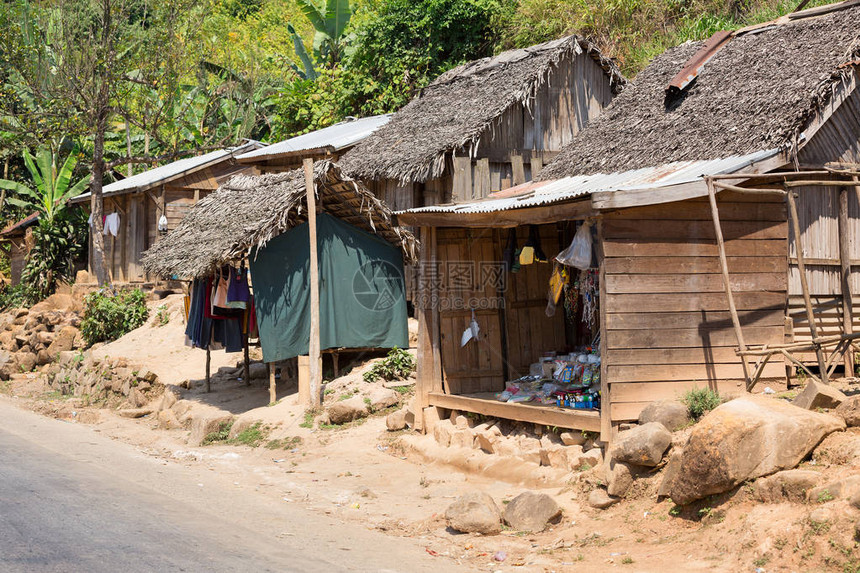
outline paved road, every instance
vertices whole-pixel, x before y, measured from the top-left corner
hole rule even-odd
[[[165,462],[146,455],[125,444],[114,442],[86,427],[41,417],[0,400],[0,572],[45,572],[254,571],[434,571],[456,570],[452,563],[428,556],[421,546],[314,514],[296,505],[274,503],[257,492],[231,489],[203,470]]]

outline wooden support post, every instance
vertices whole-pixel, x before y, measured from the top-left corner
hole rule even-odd
[[[511,160],[513,183],[514,186],[525,183],[524,161],[522,156],[518,154],[511,155]]]
[[[720,260],[722,278],[731,317],[740,351],[743,352],[747,350],[731,287],[724,239],[721,226],[713,181],[709,178],[706,179],[709,199],[714,226]],[[746,383],[747,391],[751,391],[753,386],[747,355],[740,355]]]
[[[250,368],[249,345],[249,337],[246,332],[243,337],[243,352],[244,356],[243,365],[243,375],[246,386],[250,386],[251,382],[250,377]]]
[[[810,294],[805,268],[805,264],[802,245],[798,214],[796,205],[795,194],[786,188],[788,192],[786,196],[789,208],[790,223],[794,234],[794,240],[796,251],[797,263],[808,322],[819,365],[821,382],[828,384],[828,379],[825,360],[820,344]]]
[[[839,196],[838,227],[840,264],[841,268],[842,318],[843,333],[848,334],[853,334],[853,318],[851,284],[851,263],[850,259],[852,238],[849,222],[848,199],[849,192],[847,188],[841,188]],[[843,361],[846,377],[854,376],[854,352],[848,345],[843,353]]]
[[[339,353],[336,349],[331,354],[332,358],[333,370],[333,377],[338,379],[339,375]]]
[[[299,403],[306,405],[310,402],[309,360],[308,356],[301,355],[297,357],[298,395]]]
[[[205,377],[206,391],[207,393],[211,391],[211,351],[207,345],[206,352],[206,362]]]
[[[319,267],[317,243],[316,210],[316,202],[313,167],[313,160],[307,157],[303,162],[306,189],[310,250],[310,310],[309,367],[309,399],[308,406],[312,408],[319,407],[321,403],[321,391],[322,375],[320,345],[320,324],[319,277]]]
[[[277,400],[276,375],[276,371],[275,362],[267,364],[268,369],[269,385],[269,392],[270,404],[274,404]]]

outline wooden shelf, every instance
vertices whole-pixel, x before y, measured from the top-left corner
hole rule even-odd
[[[530,403],[509,403],[496,401],[493,393],[486,393],[462,395],[453,395],[441,393],[429,393],[429,401],[431,405],[443,408],[470,412],[495,417],[577,430],[585,430],[595,432],[600,432],[600,410],[580,410]]]

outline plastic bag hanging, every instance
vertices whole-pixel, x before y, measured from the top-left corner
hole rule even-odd
[[[590,268],[592,257],[592,242],[591,229],[592,223],[590,220],[586,220],[576,233],[569,247],[556,256],[556,260],[562,264],[584,270]]]
[[[464,347],[470,340],[474,339],[477,341],[480,330],[480,328],[477,322],[475,313],[474,308],[471,312],[471,320],[469,325],[464,331],[461,337],[461,347]]]

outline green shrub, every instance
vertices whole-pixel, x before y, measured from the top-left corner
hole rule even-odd
[[[364,381],[371,383],[381,378],[385,380],[405,379],[415,370],[416,366],[415,358],[405,350],[396,347],[391,349],[386,358],[376,361],[369,371],[365,372],[363,376]]]
[[[140,289],[126,290],[115,292],[103,289],[89,294],[85,297],[85,306],[84,317],[81,324],[81,332],[87,344],[91,345],[98,342],[115,340],[145,323],[148,317],[148,310],[146,306],[146,295]]]
[[[39,289],[23,282],[13,286],[0,286],[0,311],[4,311],[11,308],[25,307],[29,307],[37,303],[43,298]]]
[[[720,405],[723,401],[717,392],[708,388],[700,388],[690,390],[682,397],[681,401],[687,406],[690,417],[694,420],[698,420],[708,412]]]

